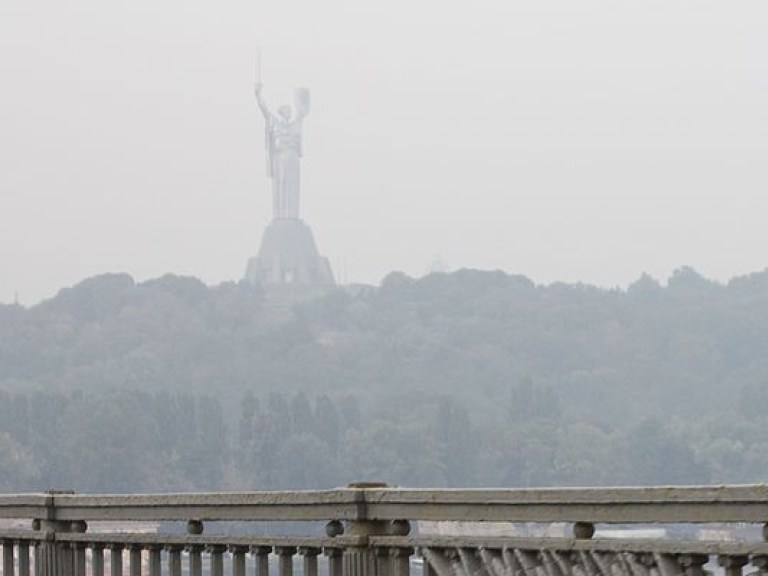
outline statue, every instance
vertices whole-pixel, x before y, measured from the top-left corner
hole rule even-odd
[[[302,123],[309,110],[309,91],[305,88],[300,88],[295,91],[295,114],[290,106],[284,105],[279,107],[276,114],[270,111],[262,95],[262,83],[256,82],[255,93],[258,105],[265,119],[266,127],[267,173],[272,180],[273,212],[273,219],[299,219],[300,183],[300,160],[302,156]]]
[[[309,90],[302,88],[295,90],[295,107],[280,106],[274,114],[269,108],[262,95],[261,70],[261,54],[260,49],[257,53],[255,94],[259,109],[265,118],[266,129],[267,174],[272,180],[273,218],[264,231],[258,254],[249,259],[244,280],[252,285],[261,286],[270,297],[281,298],[307,297],[323,294],[336,284],[329,260],[319,253],[310,227],[299,218],[300,188],[300,165],[302,154],[302,123],[309,111]]]

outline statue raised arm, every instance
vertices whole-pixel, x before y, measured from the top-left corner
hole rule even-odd
[[[276,121],[276,118],[269,109],[263,97],[262,90],[263,86],[260,82],[255,85],[255,94],[258,106],[264,117],[267,122]]]

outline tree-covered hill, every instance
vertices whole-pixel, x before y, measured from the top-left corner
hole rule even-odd
[[[368,476],[415,484],[640,483],[662,481],[744,481],[764,478],[768,471],[768,441],[762,408],[768,399],[768,271],[734,279],[724,286],[683,267],[664,285],[645,275],[625,290],[606,290],[579,284],[536,285],[522,276],[467,270],[412,279],[400,273],[389,274],[380,287],[354,287],[291,306],[252,287],[231,283],[209,288],[196,279],[168,276],[138,284],[128,275],[112,274],[89,279],[36,306],[0,305],[0,424],[0,455],[20,464],[4,474],[16,482],[48,482],[69,472],[68,485],[77,484],[82,467],[67,467],[46,444],[46,437],[80,446],[73,439],[114,435],[113,448],[146,440],[152,451],[133,446],[150,467],[164,469],[156,478],[88,474],[89,488],[268,486],[296,485],[306,459],[328,484]],[[201,450],[221,467],[192,466]],[[114,414],[114,400],[136,415],[126,419]],[[131,422],[141,421],[142,436],[129,433]]]
[[[409,395],[416,403],[436,394],[455,395],[474,409],[492,410],[507,401],[510,389],[526,378],[557,395],[561,409],[585,416],[600,402],[602,408],[592,416],[619,422],[648,415],[701,414],[736,405],[745,392],[768,384],[768,272],[736,279],[724,286],[707,280],[686,267],[676,272],[665,287],[645,275],[625,291],[564,284],[537,286],[524,277],[467,270],[412,279],[394,272],[377,288],[345,289],[290,309],[245,285],[227,284],[210,288],[195,279],[170,276],[137,284],[127,274],[93,277],[34,307],[0,306],[0,387],[13,390],[47,389],[88,391],[122,388],[236,395],[245,391],[302,390],[312,393],[354,392],[371,397]]]

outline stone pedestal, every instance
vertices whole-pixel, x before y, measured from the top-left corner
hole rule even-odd
[[[253,285],[259,285],[265,288],[297,286],[315,288],[327,288],[335,285],[329,261],[318,253],[311,229],[301,219],[283,218],[275,218],[265,230],[258,255],[249,260],[244,280]]]

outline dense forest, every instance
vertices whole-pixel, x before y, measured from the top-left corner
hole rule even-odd
[[[537,285],[521,276],[467,270],[412,279],[400,273],[390,274],[379,287],[345,287],[320,298],[292,304],[240,283],[208,287],[196,279],[168,276],[141,283],[120,274],[91,278],[36,306],[0,305],[0,490],[72,488],[82,491],[303,488],[334,486],[372,478],[410,486],[503,486],[736,482],[763,481],[768,473],[768,427],[763,407],[768,405],[768,271],[717,284],[684,267],[663,284],[645,275],[625,290],[566,284]]]

